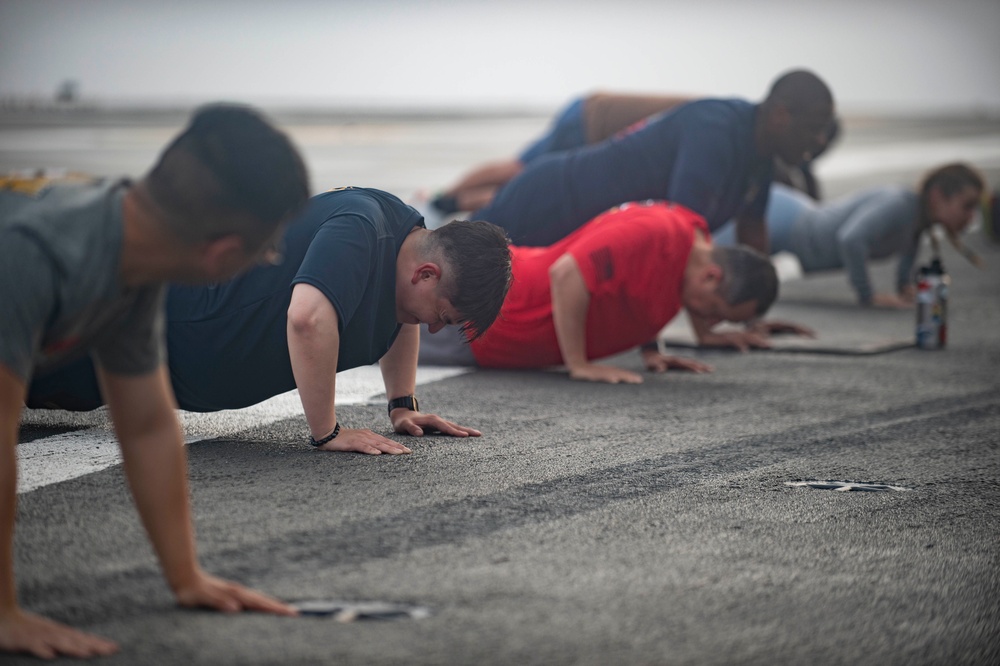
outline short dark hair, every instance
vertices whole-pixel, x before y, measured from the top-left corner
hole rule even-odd
[[[449,299],[464,321],[462,328],[470,341],[479,337],[491,326],[499,314],[512,280],[510,241],[503,229],[489,222],[455,220],[433,231],[427,237],[425,252],[431,255],[439,253],[449,272],[443,281]]]
[[[943,165],[934,169],[925,175],[919,188],[922,201],[927,198],[932,188],[938,188],[944,196],[951,197],[968,187],[972,187],[980,193],[985,189],[985,179],[976,169],[965,163],[956,162]]]
[[[827,108],[832,109],[834,102],[832,93],[828,86],[815,74],[807,70],[792,70],[781,75],[773,83],[763,103],[768,108],[776,104],[783,104],[792,114],[807,113],[817,108]]]
[[[751,301],[756,301],[756,316],[762,316],[772,305],[778,294],[778,282],[776,270],[767,256],[748,246],[741,245],[733,247],[715,246],[712,250],[712,260],[722,268],[723,275],[719,290],[728,305],[734,306]]]
[[[202,107],[195,112],[188,126],[163,152],[144,182],[152,200],[165,216],[165,222],[173,233],[184,242],[194,243],[231,234],[239,235],[250,249],[254,249],[274,234],[279,225],[293,216],[304,206],[309,196],[308,175],[301,157],[287,136],[275,128],[258,112],[247,106],[232,104],[213,104]]]
[[[968,164],[957,162],[943,165],[934,169],[925,175],[919,186],[919,209],[917,225],[914,235],[914,244],[918,243],[921,235],[928,232],[934,224],[930,211],[930,194],[933,189],[938,189],[945,198],[950,198],[971,186],[980,196],[986,188],[986,182],[982,174]],[[969,254],[955,234],[948,232],[949,240],[969,259]],[[938,255],[939,250],[936,238],[930,235],[933,252]]]

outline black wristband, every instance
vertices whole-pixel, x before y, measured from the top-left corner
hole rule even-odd
[[[391,416],[393,409],[404,407],[413,411],[419,411],[418,401],[415,396],[411,394],[406,396],[395,398],[388,402],[388,412]]]
[[[332,433],[321,439],[317,440],[310,436],[309,442],[315,447],[319,447],[331,441],[336,438],[339,433],[340,429],[339,421],[338,420]]]
[[[659,352],[659,345],[657,341],[653,340],[640,345],[640,351],[654,351]]]

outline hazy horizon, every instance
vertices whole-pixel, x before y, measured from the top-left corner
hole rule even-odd
[[[707,0],[696,5],[673,1],[624,0],[615,3],[590,1],[370,0],[363,4],[341,0],[291,0],[279,4],[257,0],[176,1],[166,5],[109,0],[0,0],[0,99],[52,99],[63,81],[76,81],[81,100],[113,105],[188,106],[215,99],[238,100],[270,107],[337,107],[550,110],[578,94],[597,89],[761,98],[777,73],[796,67],[812,68],[832,86],[842,113],[1000,113],[1000,1],[886,0],[881,3],[841,0],[825,2]]]

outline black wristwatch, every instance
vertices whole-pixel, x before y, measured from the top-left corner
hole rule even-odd
[[[388,412],[391,416],[391,413],[394,409],[404,407],[413,411],[419,411],[419,408],[417,398],[412,394],[406,396],[395,398],[388,402]]]
[[[339,420],[335,425],[335,427],[331,434],[328,435],[319,440],[317,440],[310,436],[310,442],[314,447],[318,447],[323,445],[336,438],[339,433],[340,429]]]

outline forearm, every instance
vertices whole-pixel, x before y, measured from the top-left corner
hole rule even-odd
[[[291,615],[294,611],[280,603],[232,583],[206,575],[197,562],[187,479],[186,454],[181,430],[174,412],[174,402],[166,367],[162,366],[147,375],[135,376],[114,375],[98,368],[98,375],[121,447],[125,474],[142,521],[158,557],[166,579],[180,605],[191,607],[203,606],[231,612],[253,608]]]
[[[907,249],[900,257],[897,267],[896,274],[896,286],[898,292],[902,293],[913,289],[914,281],[913,267],[916,258],[914,249]]]
[[[550,282],[553,322],[563,362],[569,370],[588,364],[586,352],[586,320],[590,299],[590,295],[575,260],[569,255],[564,255],[550,268]]]
[[[113,375],[98,367],[98,376],[121,447],[124,469],[138,512],[159,560],[168,583],[175,592],[191,582],[198,571],[190,513],[185,451],[181,429],[173,410],[174,404],[166,367],[162,366],[148,375],[136,376]]]
[[[336,381],[336,361],[330,359],[328,354],[324,354],[325,344],[320,340],[306,336],[294,338],[289,334],[289,349],[293,372],[307,423],[313,437],[319,439],[332,432],[337,422],[335,403]]]
[[[697,341],[702,345],[708,339],[712,332],[713,324],[712,322],[689,311],[687,312],[688,318]]]
[[[0,436],[0,490],[0,615],[17,607],[13,560],[13,541],[16,507],[17,461],[15,449],[16,441],[16,424],[12,433],[5,416],[3,432]]]
[[[387,399],[391,400],[395,398],[414,394],[415,390],[417,361],[418,361],[420,328],[413,324],[404,324],[390,349],[379,361],[380,369],[385,386]]]
[[[761,252],[767,257],[770,253],[769,238],[767,232],[766,222],[761,218],[752,217],[754,218],[741,218],[737,220],[736,227],[736,235],[737,241],[741,244],[747,245]]]
[[[465,190],[487,186],[501,186],[519,174],[523,169],[523,165],[515,159],[487,163],[468,173],[448,190],[448,194],[456,195]]]
[[[12,611],[17,607],[13,559],[13,539],[16,516],[17,482],[17,460],[16,449],[19,419],[25,391],[25,384],[4,366],[0,364],[0,614]]]
[[[873,291],[868,273],[867,260],[867,246],[855,239],[840,239],[840,245],[839,249],[842,261],[849,281],[857,296],[859,302],[866,305],[872,303]]]
[[[173,412],[162,415],[149,432],[138,435],[119,434],[125,471],[138,512],[159,560],[168,583],[175,592],[192,584],[199,570],[196,553],[189,498],[186,458],[182,435]]]
[[[306,419],[313,437],[319,440],[332,432],[337,422],[335,404],[336,374],[339,355],[339,331],[336,313],[332,306],[319,291],[306,285],[296,285],[288,317],[287,336],[291,365]],[[301,295],[305,295],[299,302],[295,299]]]
[[[558,309],[554,307],[553,314],[557,339],[564,365],[571,369],[589,363],[586,352],[585,317],[587,302],[581,299],[568,303],[563,302],[564,307]],[[582,308],[583,316],[579,316]]]

